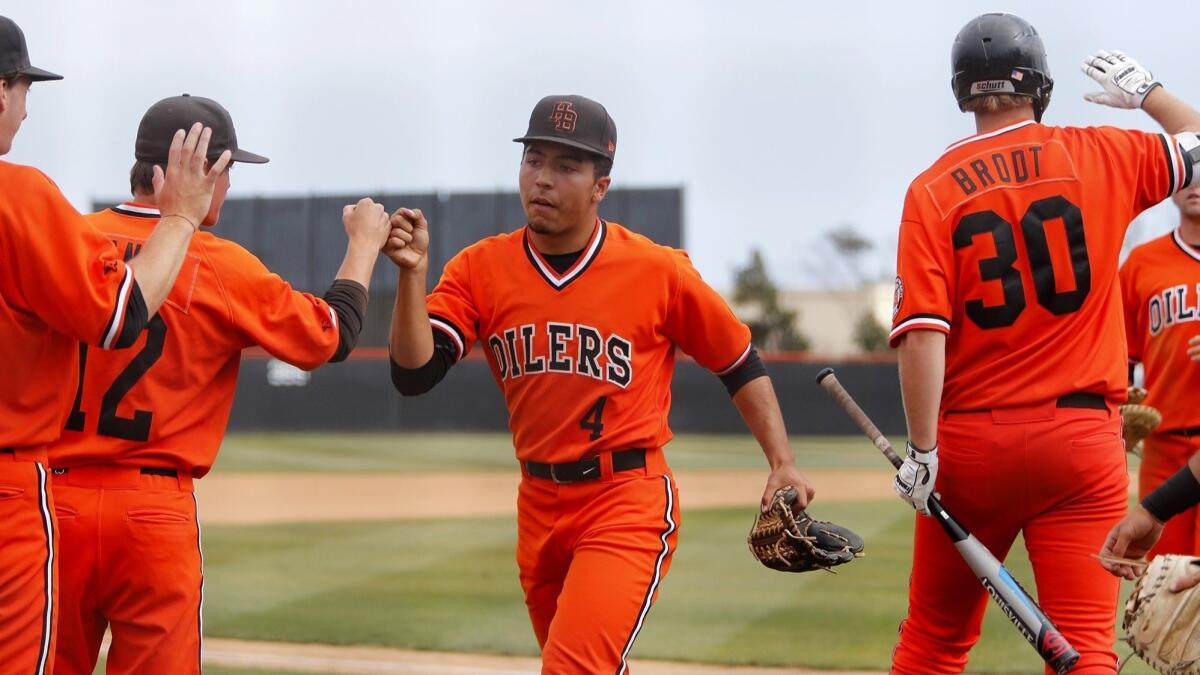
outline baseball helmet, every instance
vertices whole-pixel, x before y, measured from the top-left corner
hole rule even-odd
[[[1053,84],[1043,43],[1035,28],[1025,20],[1012,14],[1002,13],[987,13],[972,19],[957,34],[952,47],[952,87],[961,111],[965,100],[991,94],[1006,94],[1032,97],[1036,120],[1040,122],[1043,112],[1049,103]]]

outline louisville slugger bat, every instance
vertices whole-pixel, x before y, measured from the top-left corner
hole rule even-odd
[[[1002,611],[1047,664],[1060,675],[1073,669],[1080,656],[1031,597],[1000,562],[984,545],[950,514],[935,496],[931,495],[928,501],[929,513],[939,522],[964,560]],[[843,409],[851,419],[898,470],[903,461],[884,436],[836,378],[831,368],[825,368],[817,375],[817,381]]]

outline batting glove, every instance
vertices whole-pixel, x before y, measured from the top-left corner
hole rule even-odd
[[[906,458],[898,470],[894,480],[894,488],[897,494],[921,513],[929,515],[927,502],[934,489],[938,467],[938,457],[936,443],[931,450],[922,450],[913,445],[910,440],[907,444]]]
[[[1140,108],[1150,91],[1162,85],[1154,79],[1152,73],[1132,58],[1119,51],[1100,50],[1085,60],[1081,67],[1082,71],[1102,86],[1105,91],[1085,94],[1084,98],[1088,101],[1117,108],[1128,109]]]

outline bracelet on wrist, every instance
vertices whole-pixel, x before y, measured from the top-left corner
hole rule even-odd
[[[199,230],[199,225],[195,223],[190,219],[185,216],[178,214],[165,214],[162,218],[167,218],[172,217],[181,219],[188,223],[192,228],[194,233]]]

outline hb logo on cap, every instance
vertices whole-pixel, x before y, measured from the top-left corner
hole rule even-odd
[[[571,101],[561,101],[556,104],[549,121],[555,123],[555,131],[575,132],[578,115],[573,109]]]

